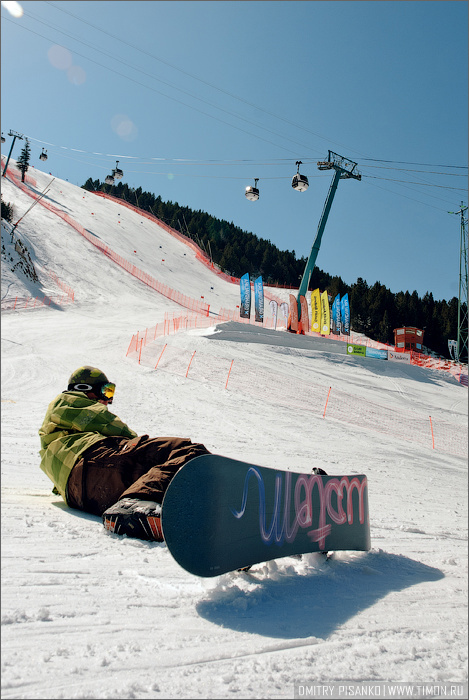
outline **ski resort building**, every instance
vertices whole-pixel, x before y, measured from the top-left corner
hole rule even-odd
[[[404,352],[410,350],[418,352],[423,352],[423,339],[424,331],[415,327],[404,327],[400,328],[394,329],[394,342],[396,351]]]

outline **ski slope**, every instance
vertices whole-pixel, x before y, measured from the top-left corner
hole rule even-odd
[[[52,212],[37,203],[19,224],[16,233],[27,247],[39,278],[38,284],[11,270],[2,257],[2,300],[64,294],[49,272],[74,291],[74,302],[3,311],[2,322],[2,698],[292,698],[296,684],[361,681],[467,682],[467,459],[349,423],[312,414],[299,405],[284,405],[268,395],[268,383],[248,393],[165,369],[154,370],[125,355],[132,335],[171,316],[191,313],[130,275]],[[69,509],[51,491],[52,485],[39,468],[39,429],[48,403],[65,387],[71,371],[84,364],[98,365],[117,386],[113,410],[139,434],[187,436],[217,453],[263,465],[309,472],[314,465],[331,472],[368,474],[372,548],[368,553],[342,552],[326,564],[319,555],[275,560],[246,574],[230,574],[206,580],[188,574],[173,561],[164,544],[146,543],[105,533],[98,518]],[[216,312],[239,305],[239,288],[217,276],[197,260],[193,251],[147,218],[56,178],[50,185],[46,201],[67,213],[97,240],[171,288],[208,303],[215,325],[168,335],[163,341],[176,351],[198,351],[218,367],[222,360],[237,357],[259,374],[328,387],[382,408],[385,412],[436,417],[460,427],[462,443],[467,441],[467,391],[449,373],[364,358],[351,359],[331,345],[262,329],[257,325],[216,325]],[[6,178],[2,178],[2,198],[14,205],[16,222],[34,201]],[[43,192],[52,177],[32,168],[36,192]],[[2,229],[2,242],[13,257],[11,235]]]

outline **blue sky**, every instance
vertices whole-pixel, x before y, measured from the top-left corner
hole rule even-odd
[[[461,200],[467,204],[468,102],[467,2],[409,1],[198,2],[124,1],[116,2],[22,2],[23,15],[16,19],[1,2],[1,130],[6,139],[1,152],[7,154],[11,144],[10,129],[30,137],[33,165],[80,186],[89,178],[104,180],[118,160],[127,184],[231,222],[300,256],[308,257],[332,178],[331,171],[319,172],[316,161],[325,159],[329,149],[357,162],[363,180],[340,181],[317,259],[318,267],[350,284],[362,277],[371,285],[378,281],[395,292],[415,289],[421,297],[429,290],[437,300],[458,296],[460,219],[447,211],[459,211]],[[311,185],[301,194],[290,187],[298,159]],[[243,191],[259,177],[260,199],[255,203],[247,201]],[[17,140],[12,156],[18,158],[23,144]],[[38,160],[43,147],[48,151],[47,163]]]

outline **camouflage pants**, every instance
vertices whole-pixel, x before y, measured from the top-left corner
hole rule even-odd
[[[67,502],[69,506],[100,516],[109,507],[125,496],[154,501],[161,503],[165,492],[172,478],[181,467],[192,458],[210,453],[201,443],[192,443],[190,439],[171,437],[150,438],[146,435],[131,439],[114,437],[106,438],[87,449],[72,470],[67,485]]]

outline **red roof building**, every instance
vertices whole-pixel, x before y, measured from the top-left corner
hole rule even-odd
[[[423,339],[424,331],[415,327],[404,327],[400,328],[394,329],[394,342],[396,351],[405,352],[410,350],[418,352],[423,352]]]

